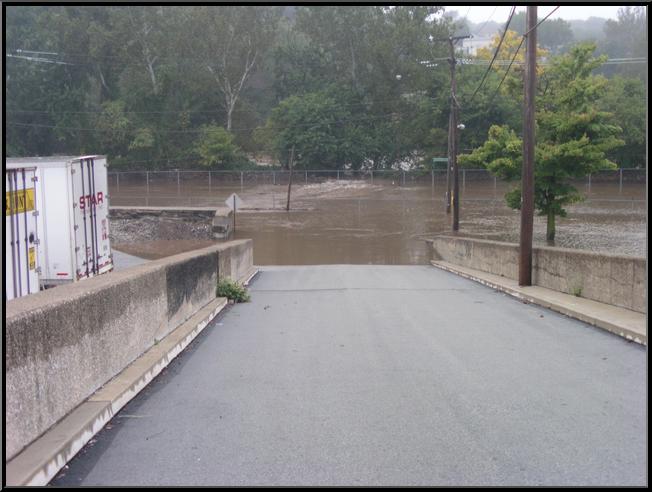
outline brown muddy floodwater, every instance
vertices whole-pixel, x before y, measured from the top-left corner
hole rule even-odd
[[[213,186],[209,193],[204,182],[194,184],[184,183],[182,190],[174,185],[151,187],[147,196],[140,187],[121,184],[120,193],[111,189],[111,204],[118,205],[172,206],[176,205],[223,206],[225,198],[235,191],[244,200],[244,208],[237,213],[235,239],[252,238],[254,242],[254,263],[258,265],[353,264],[423,264],[427,262],[425,240],[436,234],[446,234],[451,232],[451,215],[445,214],[444,183],[400,186],[389,179],[375,182],[332,180],[320,183],[292,185],[291,212],[285,212],[287,186],[268,184],[248,186]],[[635,256],[646,256],[646,201],[645,184],[598,183],[589,188],[582,184],[576,186],[588,197],[584,202],[568,207],[568,218],[557,218],[557,246]],[[460,236],[518,242],[520,212],[507,208],[503,197],[508,185],[492,182],[466,183],[460,195]],[[169,241],[147,241],[136,244],[115,244],[116,249],[149,258],[156,258],[208,245],[208,241],[171,237]],[[535,245],[545,245],[545,218],[536,216],[534,227]]]

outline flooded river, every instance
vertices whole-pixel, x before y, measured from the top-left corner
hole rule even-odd
[[[445,213],[444,188],[443,182],[406,184],[390,180],[375,181],[331,180],[320,183],[298,183],[292,186],[291,211],[286,213],[287,186],[268,184],[244,186],[215,186],[208,191],[205,182],[190,186],[151,186],[146,196],[138,189],[123,184],[119,192],[111,190],[112,205],[190,206],[223,206],[225,198],[235,191],[241,196],[245,208],[237,213],[235,238],[252,238],[254,242],[254,263],[260,265],[350,264],[424,264],[427,260],[424,239],[451,231],[451,215]],[[596,183],[591,186],[577,185],[587,198],[584,202],[568,207],[568,217],[557,219],[557,246],[637,256],[646,255],[646,208],[645,184]],[[507,208],[503,197],[508,185],[492,181],[464,183],[460,202],[460,235],[472,237],[518,242],[520,212]],[[170,241],[156,241],[137,244],[114,244],[117,249],[151,258],[165,256],[210,243],[172,237]],[[536,216],[534,227],[535,245],[545,245],[545,218]]]

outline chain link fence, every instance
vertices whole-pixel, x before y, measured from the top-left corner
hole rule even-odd
[[[267,208],[280,208],[290,179],[290,172],[286,170],[256,170],[242,171],[170,170],[166,171],[129,171],[108,173],[109,189],[112,201],[116,205],[139,206],[164,206],[168,205],[207,206],[222,205],[223,198],[218,198],[234,192],[242,192],[260,187],[267,187],[265,193],[270,194],[271,202]],[[292,172],[292,186],[319,185],[330,182],[363,183],[367,185],[409,187],[428,187],[439,190],[445,189],[447,180],[446,170],[309,170],[297,169]],[[600,171],[572,183],[582,191],[590,194],[593,187],[608,186],[611,192],[621,194],[624,186],[646,184],[646,169],[619,169],[611,171]],[[481,198],[487,194],[496,198],[503,198],[501,193],[506,184],[484,169],[459,169],[459,183],[462,193],[470,186]],[[269,187],[279,186],[279,192],[269,191]]]

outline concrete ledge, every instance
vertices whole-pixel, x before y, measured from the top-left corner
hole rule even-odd
[[[34,485],[47,485],[61,468],[77,454],[104,426],[113,416],[148,384],[180,353],[185,349],[208,324],[228,304],[225,298],[217,298],[197,313],[127,367],[117,376],[39,438],[33,442],[6,465],[6,483],[11,486]]]
[[[203,207],[181,206],[115,206],[111,205],[109,210],[113,214],[118,215],[136,213],[140,215],[149,213],[155,215],[159,215],[167,213],[177,214],[183,214],[194,215],[198,212],[206,212],[207,215],[211,216],[215,215],[216,207]]]
[[[463,267],[439,260],[430,262],[433,266],[501,291],[525,301],[545,307],[552,310],[587,323],[643,345],[647,345],[646,315],[638,312],[563,293],[538,286],[521,287],[516,280],[473,269]]]
[[[255,267],[251,267],[241,278],[242,279],[238,280],[242,285],[247,286],[260,271],[260,270]]]
[[[646,267],[647,261],[645,257],[635,257],[557,247],[534,246],[532,257],[532,284],[572,295],[579,293],[585,298],[646,314]],[[440,260],[464,267],[518,280],[519,244],[463,237],[440,235],[426,241],[431,260]]]

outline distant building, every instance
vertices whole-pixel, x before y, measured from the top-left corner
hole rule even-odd
[[[462,50],[464,54],[471,56],[475,56],[478,49],[490,46],[492,44],[493,36],[488,37],[475,37],[468,39],[462,39]]]
[[[247,153],[247,158],[252,161],[259,166],[273,167],[279,165],[278,159],[274,159],[273,157],[268,155],[261,154]]]

